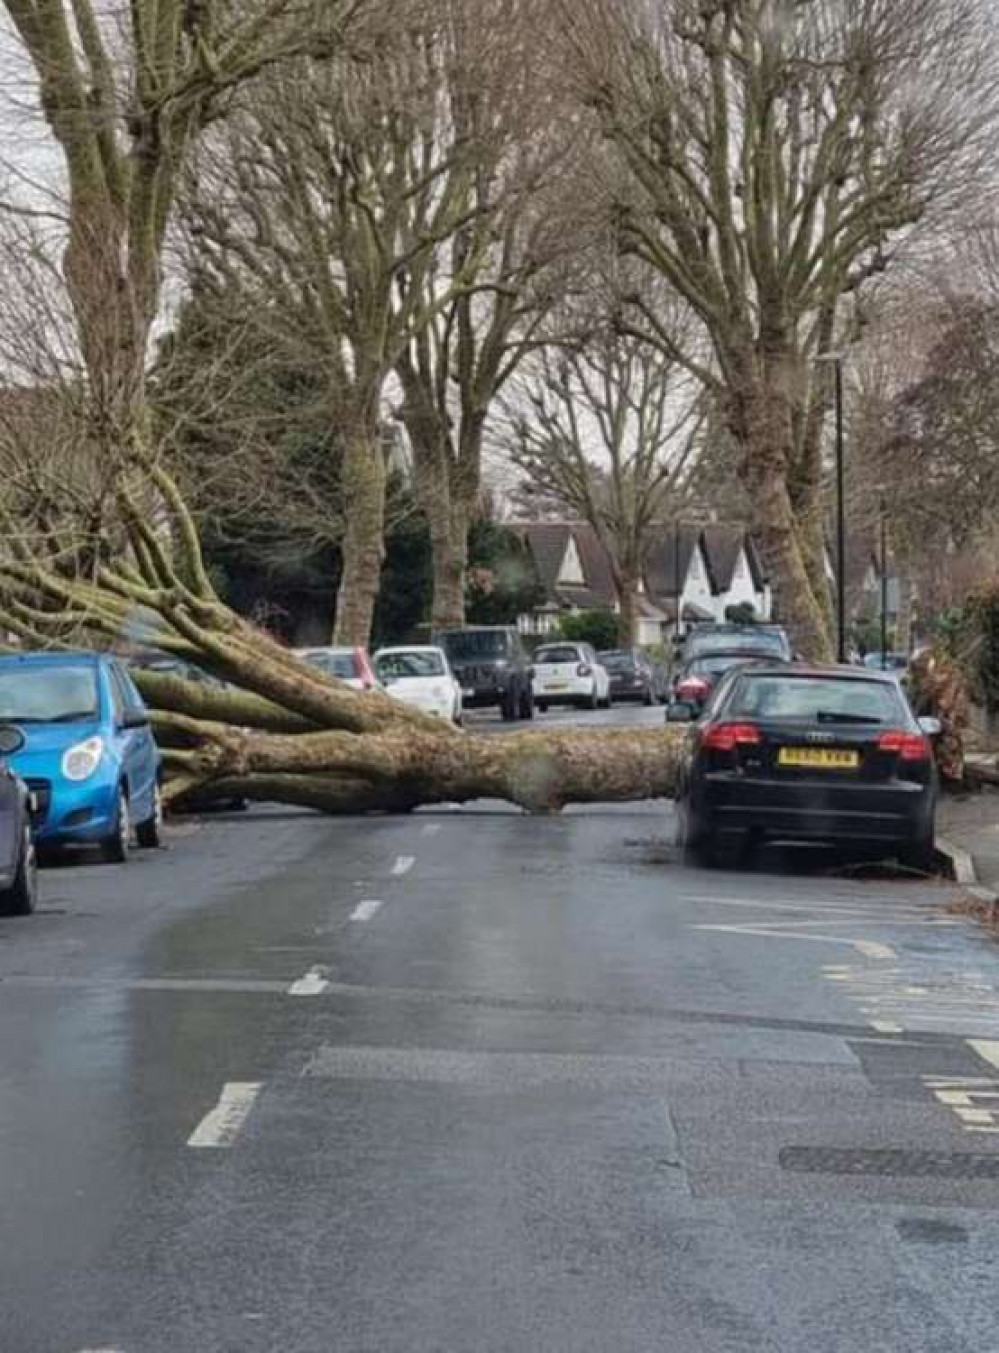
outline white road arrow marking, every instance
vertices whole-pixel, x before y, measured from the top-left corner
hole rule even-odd
[[[194,1148],[223,1149],[233,1145],[247,1119],[262,1088],[260,1083],[229,1082],[225,1084],[217,1104],[202,1120],[188,1139],[188,1146]]]

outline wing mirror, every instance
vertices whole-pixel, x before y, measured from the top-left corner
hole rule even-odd
[[[24,734],[19,728],[12,726],[0,726],[0,758],[5,758],[15,754],[23,748],[26,740]]]
[[[124,731],[134,730],[146,728],[150,727],[150,717],[145,711],[133,710],[125,712],[119,723],[119,727]]]
[[[918,721],[921,730],[929,739],[936,739],[941,735],[943,730],[941,721],[935,717],[921,717]]]
[[[696,721],[698,715],[694,706],[685,702],[676,701],[667,708],[666,723],[690,723]]]

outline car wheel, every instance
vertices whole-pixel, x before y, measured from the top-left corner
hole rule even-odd
[[[32,915],[36,911],[38,891],[36,850],[31,835],[30,828],[26,827],[20,860],[17,873],[11,887],[0,894],[0,914],[11,916]]]
[[[537,711],[543,714],[547,713],[549,707],[547,703],[542,701],[538,701],[535,706]]]
[[[613,707],[613,698],[609,690],[603,702],[603,709],[610,711]]]
[[[710,823],[692,810],[688,800],[679,800],[675,806],[678,820],[677,843],[682,853],[684,863],[703,868],[710,868],[715,865],[717,858]]]
[[[131,847],[131,823],[128,798],[123,786],[118,792],[118,802],[114,825],[112,830],[101,843],[101,852],[104,860],[109,863],[122,864],[128,861]]]
[[[898,857],[900,865],[905,869],[922,874],[931,874],[934,870],[935,846],[934,834],[931,829],[928,833],[924,830],[901,850]]]
[[[596,711],[600,706],[595,687],[589,697],[584,703],[584,708],[589,711]]]
[[[503,720],[509,722],[514,721],[517,717],[517,703],[515,691],[511,691],[504,695],[501,701],[500,707]]]
[[[526,691],[520,698],[519,711],[521,718],[525,720],[533,720],[535,709],[533,695],[530,691]]]
[[[645,706],[650,707],[655,704],[655,698],[654,693],[651,687],[646,689],[644,696],[644,702]]]
[[[139,847],[147,849],[157,849],[161,847],[162,841],[163,808],[161,786],[157,783],[154,788],[154,803],[152,816],[144,822],[138,824],[136,828],[136,836]]]

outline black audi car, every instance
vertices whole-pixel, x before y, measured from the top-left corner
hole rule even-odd
[[[719,683],[702,718],[693,726],[689,755],[681,771],[677,794],[680,841],[694,857],[710,864],[722,848],[768,838],[783,841],[816,841],[875,850],[917,870],[932,865],[937,784],[932,738],[940,729],[934,720],[917,721],[896,678],[860,669],[759,664],[733,670]],[[678,703],[670,710],[670,722],[694,721],[696,710]]]
[[[35,911],[37,900],[37,879],[36,856],[31,827],[31,798],[26,785],[10,768],[6,759],[24,747],[24,736],[17,727],[0,725],[0,915],[27,915]]]

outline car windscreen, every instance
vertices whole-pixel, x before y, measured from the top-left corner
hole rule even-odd
[[[775,675],[748,673],[737,680],[724,707],[724,717],[752,720],[792,721],[814,724],[845,724],[895,725],[906,720],[904,705],[894,684],[849,678]]]
[[[459,660],[478,659],[493,659],[508,656],[509,650],[508,635],[504,631],[471,630],[454,632],[441,636],[440,643],[450,658]]]
[[[303,655],[305,661],[309,664],[330,675],[342,680],[352,680],[358,677],[354,655],[350,652],[338,653],[318,650]]]
[[[439,653],[423,652],[407,652],[382,655],[377,658],[375,664],[377,675],[383,681],[445,676],[445,667],[443,658]]]
[[[709,629],[694,632],[688,642],[690,655],[701,655],[739,648],[770,656],[788,657],[788,646],[786,638],[782,631],[759,628],[741,631],[725,630],[713,631]]]
[[[580,662],[581,658],[578,650],[571,646],[563,646],[540,647],[535,654],[535,663],[540,664],[571,664]]]
[[[99,703],[96,667],[89,664],[48,666],[26,664],[0,670],[0,722],[23,723],[65,723],[91,720],[98,717]]]
[[[622,671],[636,668],[636,660],[633,654],[622,652],[606,652],[598,655],[600,663],[609,671]]]

